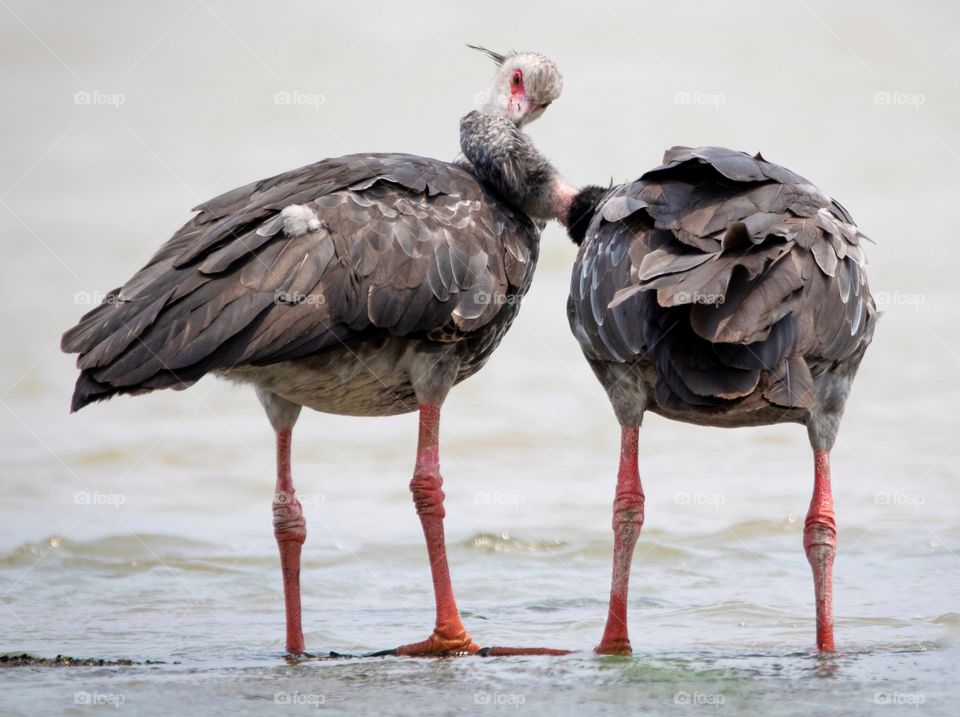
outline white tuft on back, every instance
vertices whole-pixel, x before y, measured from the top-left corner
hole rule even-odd
[[[281,213],[283,220],[284,233],[291,237],[296,237],[311,232],[318,231],[321,227],[321,223],[316,213],[309,206],[293,204],[284,208]]]

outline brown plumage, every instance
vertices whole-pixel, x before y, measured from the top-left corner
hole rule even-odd
[[[676,147],[666,153],[663,164],[636,181],[607,191],[594,209],[574,270],[568,307],[571,325],[587,358],[592,362],[634,365],[647,370],[650,410],[696,422],[744,425],[802,419],[816,401],[815,382],[824,375],[855,368],[872,335],[877,312],[867,286],[861,234],[844,208],[803,178],[782,167],[742,153],[724,149]]]
[[[512,318],[518,302],[506,299],[527,290],[536,258],[539,232],[528,217],[497,200],[464,168],[434,160],[400,154],[358,155],[329,159],[236,189],[197,207],[198,214],[178,231],[141,270],[63,336],[63,350],[78,353],[81,372],[73,402],[73,410],[111,395],[190,385],[205,373],[298,360],[334,346],[345,351],[358,342],[394,337],[417,337],[445,346],[482,342],[492,350]],[[313,227],[287,232],[281,210],[292,205],[309,209],[315,216]],[[467,351],[461,371],[464,377],[477,369],[490,351]],[[415,409],[411,393],[390,412]],[[345,412],[369,413],[362,404]]]
[[[294,488],[291,467],[292,431],[303,406],[327,413],[374,416],[420,411],[416,463],[410,487],[425,536],[437,611],[434,631],[427,640],[406,644],[390,652],[407,655],[473,654],[481,650],[464,628],[454,599],[445,549],[443,492],[439,466],[440,409],[451,388],[483,366],[509,327],[532,280],[543,222],[564,216],[575,192],[537,151],[523,129],[559,97],[563,80],[551,59],[537,53],[487,53],[498,63],[483,106],[461,118],[461,157],[453,164],[405,154],[359,154],[326,160],[239,188],[196,207],[197,214],[156,253],[147,265],[63,336],[63,350],[78,354],[79,376],[73,398],[73,410],[117,394],[138,394],[164,388],[184,388],[210,372],[254,387],[276,435],[277,475],[272,517],[283,577],[287,651],[293,655],[305,653],[300,606],[300,559],[307,528]]]
[[[807,180],[760,157],[715,147],[698,148],[675,147],[666,153],[663,164],[633,182],[607,190],[589,186],[571,202],[568,224],[571,237],[581,245],[573,273],[568,305],[569,323],[590,365],[604,387],[621,426],[621,448],[613,524],[615,535],[612,586],[607,624],[598,653],[630,653],[626,608],[631,556],[644,519],[644,498],[638,467],[639,427],[647,410],[684,422],[731,427],[793,422],[805,424],[815,460],[814,493],[804,527],[804,548],[814,573],[818,648],[833,651],[832,567],[836,546],[836,527],[830,486],[829,459],[854,374],[873,336],[878,312],[867,285],[862,235],[845,209]]]

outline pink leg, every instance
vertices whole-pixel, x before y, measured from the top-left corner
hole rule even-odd
[[[834,652],[832,594],[832,571],[836,547],[836,525],[830,481],[829,452],[819,450],[814,452],[815,464],[815,484],[811,502],[804,526],[804,548],[813,573],[816,603],[817,629],[817,641],[818,649],[824,652]]]
[[[444,497],[439,469],[439,405],[421,404],[419,436],[416,467],[410,486],[423,529],[430,563],[436,604],[436,623],[433,633],[427,640],[402,646],[393,650],[372,653],[373,657],[391,654],[410,656],[431,656],[481,653],[486,656],[527,655],[563,655],[570,651],[541,648],[492,647],[481,650],[474,642],[463,626],[454,597],[446,554],[443,521],[445,514],[443,505]]]
[[[627,603],[629,576],[634,548],[644,521],[644,498],[638,470],[638,441],[639,427],[622,427],[620,462],[613,513],[614,547],[611,589],[608,616],[602,640],[595,650],[598,654],[613,654],[630,655],[632,651],[627,625]]]
[[[301,549],[306,537],[306,527],[301,506],[296,497],[291,475],[291,445],[292,427],[276,431],[277,463],[277,480],[273,506],[273,524],[280,555],[284,592],[286,619],[286,648],[288,653],[296,655],[305,653],[301,623],[300,568]]]
[[[443,505],[444,497],[439,469],[439,406],[430,404],[420,404],[419,436],[415,471],[410,486],[417,512],[420,518],[426,542],[428,557],[430,562],[436,605],[436,624],[432,635],[426,640],[397,648],[396,654],[407,655],[474,654],[479,650],[463,626],[454,597],[446,554],[443,521],[445,514]]]

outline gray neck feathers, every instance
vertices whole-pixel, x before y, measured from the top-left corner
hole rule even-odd
[[[478,179],[508,202],[534,219],[546,220],[555,217],[552,192],[557,175],[550,163],[537,151],[529,137],[512,122],[504,117],[473,111],[462,117],[460,125],[460,141],[461,149],[473,172]]]

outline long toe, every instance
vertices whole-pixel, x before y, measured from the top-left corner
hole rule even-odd
[[[372,657],[386,656],[431,657],[456,656],[473,655],[479,652],[480,648],[465,631],[453,637],[445,637],[434,632],[429,638],[423,641],[404,645],[391,650],[385,650],[368,654]]]
[[[535,655],[552,655],[557,656],[571,654],[574,650],[559,649],[540,647],[516,647],[494,646],[480,649],[476,654],[483,657],[512,656]]]

